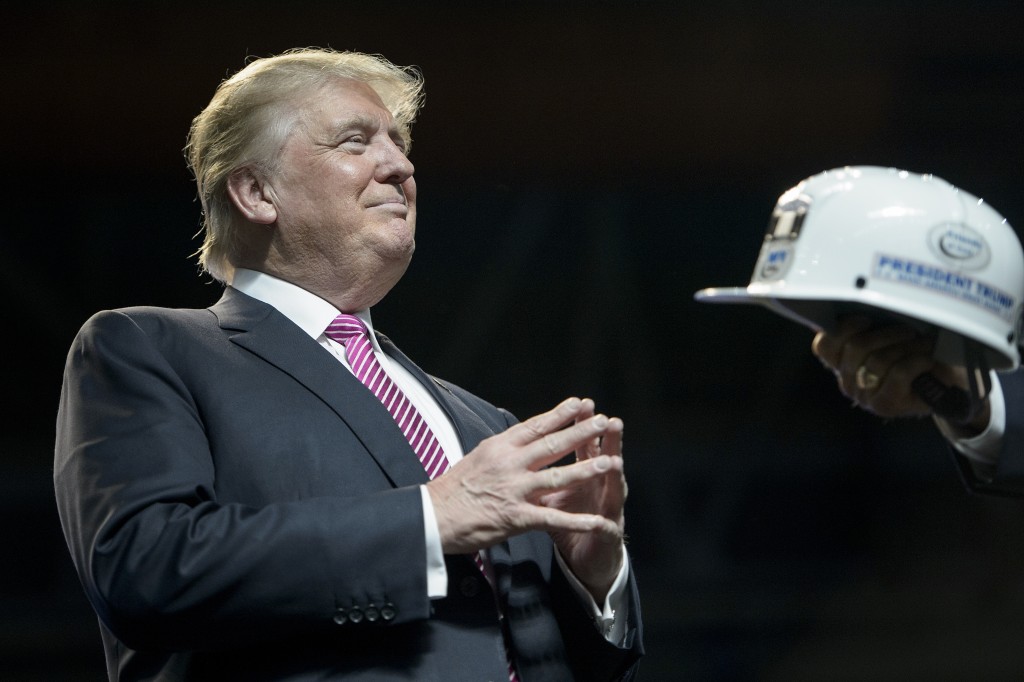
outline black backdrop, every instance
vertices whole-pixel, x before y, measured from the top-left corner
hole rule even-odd
[[[375,311],[376,324],[425,367],[527,417],[569,394],[588,395],[627,423],[628,530],[644,597],[649,653],[642,680],[1018,678],[1024,671],[1022,502],[968,496],[929,423],[882,423],[850,408],[809,353],[810,333],[758,309],[699,306],[691,298],[698,287],[746,283],[775,196],[807,175],[844,164],[876,164],[934,173],[985,198],[1017,226],[1024,226],[1024,193],[1020,190],[1024,108],[1024,13],[1019,2],[689,2],[398,2],[377,6],[337,2],[182,2],[171,3],[53,3],[5,10],[3,55],[4,207],[0,241],[0,283],[8,314],[4,324],[5,402],[0,440],[0,527],[6,550],[0,556],[0,676],[8,680],[103,679],[103,663],[95,622],[67,558],[51,497],[53,427],[64,355],[77,327],[95,310],[134,304],[205,307],[220,293],[196,274],[198,209],[181,153],[189,120],[244,58],[312,44],[382,53],[399,64],[419,64],[427,78],[427,105],[414,132],[420,206],[419,249],[407,277]]]

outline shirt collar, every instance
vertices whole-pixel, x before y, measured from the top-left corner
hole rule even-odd
[[[262,272],[237,267],[230,286],[275,308],[314,339],[318,339],[340,311],[324,299],[294,284]],[[366,325],[373,347],[379,348],[374,334],[369,308],[354,313]]]

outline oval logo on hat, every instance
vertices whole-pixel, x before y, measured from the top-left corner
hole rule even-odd
[[[929,245],[932,251],[937,257],[946,262],[964,269],[976,270],[982,269],[988,265],[991,255],[989,246],[983,236],[977,231],[963,223],[943,223],[933,227],[929,233]]]

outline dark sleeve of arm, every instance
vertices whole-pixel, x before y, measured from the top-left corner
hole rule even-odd
[[[624,642],[619,647],[607,641],[595,625],[580,603],[579,597],[573,590],[561,570],[557,566],[552,569],[552,588],[553,602],[566,648],[570,666],[576,680],[633,680],[638,661],[644,652],[640,603],[633,571],[630,571],[629,586],[627,591],[628,609],[628,620]]]
[[[981,477],[968,460],[954,451],[954,458],[968,487],[974,492],[1012,496],[1024,496],[1024,371],[1019,370],[1014,372],[998,375],[1005,403],[1006,415],[1006,426],[996,466],[991,470],[991,476]]]
[[[90,601],[108,628],[131,648],[192,649],[255,643],[288,634],[337,628],[333,620],[337,609],[358,605],[391,603],[397,615],[392,624],[428,617],[429,609],[425,583],[423,523],[419,490],[413,486],[356,497],[318,497],[282,501],[260,506],[220,503],[215,492],[216,471],[205,431],[188,386],[144,331],[126,315],[101,312],[83,327],[69,354],[58,417],[54,477],[57,502],[68,545]]]

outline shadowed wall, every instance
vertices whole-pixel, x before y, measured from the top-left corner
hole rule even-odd
[[[1020,190],[1024,108],[1024,10],[1015,2],[735,2],[399,3],[370,7],[339,3],[62,3],[10,11],[3,42],[6,208],[0,239],[0,281],[9,316],[4,328],[7,398],[0,435],[0,525],[9,548],[0,559],[0,667],[6,680],[103,679],[103,661],[96,623],[70,565],[56,518],[51,489],[53,430],[64,356],[77,328],[95,310],[138,304],[205,307],[220,294],[196,275],[198,207],[181,152],[189,121],[244,58],[312,44],[381,53],[399,64],[419,64],[427,78],[427,105],[414,131],[420,207],[418,251],[407,276],[374,313],[376,324],[428,371],[461,384],[525,418],[570,394],[593,396],[601,409],[625,418],[629,496],[627,523],[645,607],[648,648],[641,679],[918,679],[1019,676],[1024,669],[1023,502],[973,497],[965,493],[937,435],[927,422],[884,424],[850,408],[809,352],[810,333],[758,309],[700,306],[690,296],[702,286],[746,283],[776,195],[809,174],[844,164],[889,165],[938,175],[983,197],[1018,227],[1024,226],[1024,193]],[[440,314],[444,329],[425,327]]]

